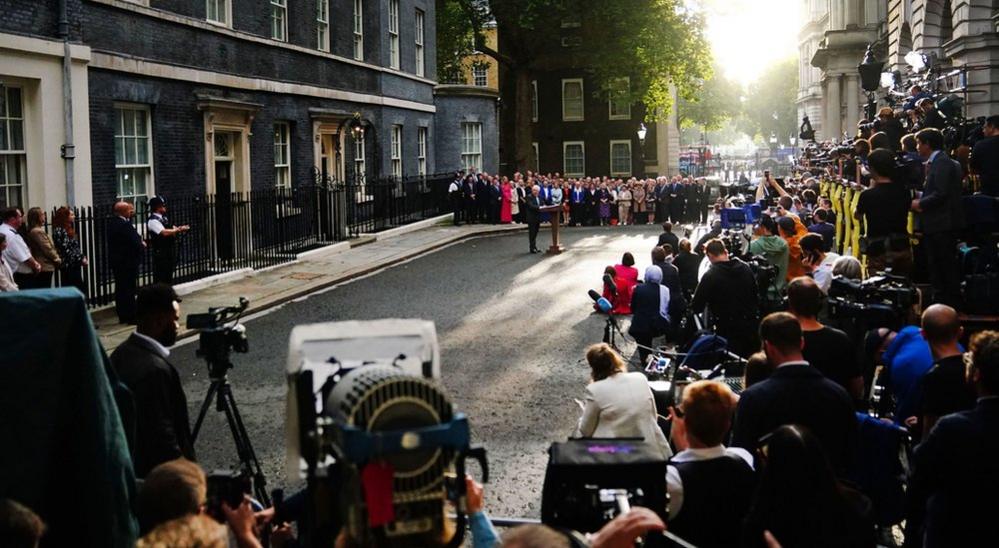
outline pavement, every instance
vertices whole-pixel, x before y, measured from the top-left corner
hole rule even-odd
[[[358,239],[337,244],[301,255],[298,260],[261,270],[247,272],[244,276],[233,279],[229,276],[218,283],[210,284],[201,281],[179,286],[177,290],[182,295],[181,328],[178,339],[194,336],[196,332],[186,328],[187,314],[206,312],[211,307],[237,305],[240,297],[246,297],[250,303],[245,315],[260,312],[315,292],[376,271],[386,267],[424,254],[466,239],[526,230],[526,225],[470,225],[452,226],[449,214],[435,219],[435,224],[424,222],[412,227],[402,227],[381,233],[363,235]],[[101,342],[109,353],[128,338],[135,327],[118,323],[112,307],[93,311],[92,316]]]

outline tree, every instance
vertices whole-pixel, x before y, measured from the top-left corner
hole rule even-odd
[[[474,34],[465,10],[458,0],[436,0],[437,58],[437,78],[440,83],[463,83],[465,79],[463,62],[466,57],[474,52]]]
[[[796,98],[798,86],[798,68],[796,59],[791,58],[772,65],[762,74],[758,80],[749,86],[743,106],[743,114],[739,122],[739,128],[752,138],[768,141],[771,135],[775,135],[780,141],[798,133]]]
[[[708,131],[721,129],[724,123],[738,117],[741,113],[741,86],[736,82],[726,78],[718,65],[713,67],[711,76],[703,82],[700,92],[690,100],[681,98],[677,107],[680,127],[685,128],[699,127]]]
[[[614,83],[626,75],[630,80],[628,92],[619,98],[645,103],[647,120],[652,121],[669,112],[673,87],[683,98],[692,99],[698,90],[700,82],[710,74],[710,54],[703,32],[703,17],[699,12],[690,10],[684,0],[452,0],[459,4],[464,12],[474,35],[475,49],[492,57],[502,65],[505,90],[504,103],[515,112],[513,134],[509,136],[517,169],[526,170],[531,153],[531,88],[532,73],[554,65],[563,65],[568,61],[585,68],[596,81],[605,83],[595,92],[606,98],[614,89]],[[497,24],[500,52],[487,47],[481,31],[485,23],[492,20]],[[563,47],[562,39],[568,33],[582,46],[575,49]]]

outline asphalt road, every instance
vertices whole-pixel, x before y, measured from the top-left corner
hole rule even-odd
[[[475,442],[487,448],[491,475],[486,491],[487,509],[492,516],[540,518],[541,490],[549,443],[569,437],[580,413],[572,398],[581,397],[589,376],[583,349],[601,339],[605,319],[593,314],[587,289],[599,289],[603,267],[619,262],[624,251],[633,252],[641,272],[650,262],[649,254],[661,229],[656,226],[602,228],[576,228],[563,231],[566,252],[558,256],[528,255],[526,233],[506,235],[467,241],[285,305],[246,322],[251,352],[232,356],[236,367],[229,375],[238,404],[270,486],[297,487],[284,476],[285,367],[288,335],[295,324],[329,321],[408,317],[435,320],[441,348],[443,385],[459,410],[469,415]],[[211,410],[196,447],[201,464],[208,470],[231,467],[237,460],[223,414]],[[195,354],[196,343],[175,347],[172,360],[181,371],[193,421],[208,386],[206,367]],[[541,231],[540,242],[549,239],[548,231]]]

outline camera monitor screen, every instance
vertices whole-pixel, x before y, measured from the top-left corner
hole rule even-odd
[[[720,215],[721,225],[723,229],[736,228],[744,227],[747,223],[747,218],[746,211],[741,208],[726,208],[721,210]]]

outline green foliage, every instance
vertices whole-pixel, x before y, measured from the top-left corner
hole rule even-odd
[[[474,35],[469,20],[460,0],[436,0],[437,56],[437,73],[438,81],[445,83],[464,83],[463,58],[472,53],[474,49]]]
[[[705,81],[696,95],[690,100],[682,98],[679,100],[678,111],[679,121],[681,128],[705,128],[710,131],[721,129],[724,123],[738,117],[741,113],[741,104],[740,100],[741,88],[740,84],[725,77],[720,67],[715,66],[712,71],[712,75]]]
[[[772,65],[755,83],[749,85],[743,105],[743,114],[738,123],[739,129],[751,137],[768,142],[771,134],[775,134],[779,141],[786,142],[789,135],[796,135],[798,130],[796,99],[798,84],[798,68],[796,59],[792,58]]]

